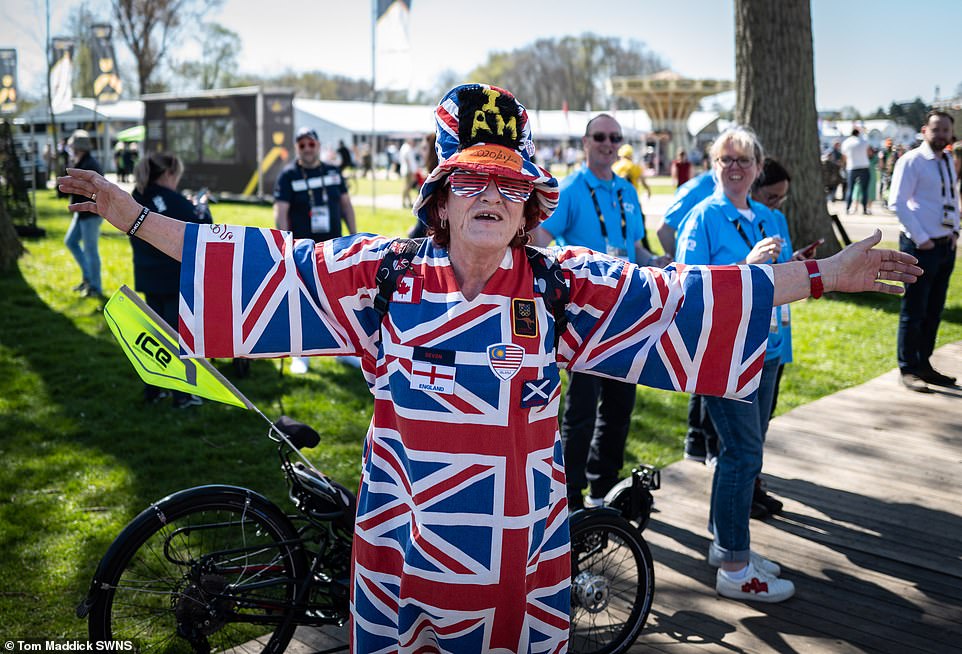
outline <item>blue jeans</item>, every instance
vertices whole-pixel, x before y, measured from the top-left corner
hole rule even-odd
[[[76,212],[63,240],[65,244],[77,262],[81,270],[83,279],[88,285],[91,291],[102,294],[101,273],[101,262],[98,247],[100,228],[103,219],[98,216],[82,219],[81,220]]]
[[[855,184],[859,184],[861,191],[861,199],[863,211],[867,208],[868,200],[868,189],[870,177],[870,172],[868,168],[858,168],[847,171],[847,187],[845,195],[846,205],[846,211],[848,211],[851,205]]]
[[[900,238],[900,250],[917,258],[919,267],[925,272],[916,282],[906,285],[901,304],[897,340],[898,366],[903,373],[923,373],[931,369],[930,358],[934,349],[938,330],[946,298],[949,281],[954,268],[956,251],[952,249],[950,239],[944,238],[937,240],[934,247],[928,250],[919,250],[914,242],[903,234]]]
[[[775,358],[765,362],[757,395],[752,403],[715,397],[705,397],[704,401],[719,437],[719,451],[713,479],[709,523],[709,529],[715,537],[711,547],[713,553],[724,561],[748,562],[750,554],[750,540],[749,527],[751,506],[756,479],[761,472],[763,447],[768,427],[772,402],[781,359]]]

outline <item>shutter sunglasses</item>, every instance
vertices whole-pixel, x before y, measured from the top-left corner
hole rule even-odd
[[[527,201],[530,197],[534,187],[533,182],[520,180],[504,176],[476,172],[460,169],[456,169],[447,177],[452,192],[459,197],[469,198],[479,195],[488,187],[489,183],[493,180],[499,192],[509,201],[519,203]]]

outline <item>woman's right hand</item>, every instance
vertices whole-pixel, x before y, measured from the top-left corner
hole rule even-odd
[[[85,196],[92,199],[85,202],[73,203],[68,206],[69,211],[90,212],[100,215],[119,230],[126,232],[137,218],[142,208],[127,192],[95,172],[76,168],[67,168],[67,175],[56,179],[58,188],[65,193]]]
[[[67,193],[89,197],[92,200],[71,204],[68,208],[72,211],[83,211],[97,213],[119,230],[128,232],[144,208],[125,191],[95,172],[81,169],[67,168],[67,176],[57,178],[58,188]],[[142,222],[136,233],[137,237],[147,242],[177,261],[181,261],[186,223],[151,211]]]
[[[768,264],[776,262],[780,254],[782,241],[773,237],[768,237],[757,242],[745,259],[745,263],[750,264]]]

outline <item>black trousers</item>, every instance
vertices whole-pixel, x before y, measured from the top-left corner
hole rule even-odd
[[[916,373],[931,369],[929,360],[934,348],[950,279],[955,263],[955,252],[948,237],[936,240],[933,248],[929,250],[919,250],[914,242],[904,235],[900,235],[900,250],[916,257],[924,273],[915,283],[906,285],[901,304],[898,333],[898,364],[902,373]]]
[[[636,397],[636,385],[583,373],[571,373],[565,397],[566,406],[562,422],[562,437],[569,497],[590,485],[590,496],[600,498],[618,483],[620,471],[623,466],[625,445]]]
[[[689,399],[688,412],[688,425],[687,438],[694,439],[704,439],[709,442],[717,443],[718,437],[703,401],[703,396],[695,394],[691,394]],[[712,448],[717,454],[717,445]]]

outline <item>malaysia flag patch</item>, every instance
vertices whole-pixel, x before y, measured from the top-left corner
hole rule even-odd
[[[501,343],[501,344],[492,345],[487,348],[489,366],[496,376],[505,381],[509,380],[515,376],[520,369],[524,358],[524,349],[517,345]]]

